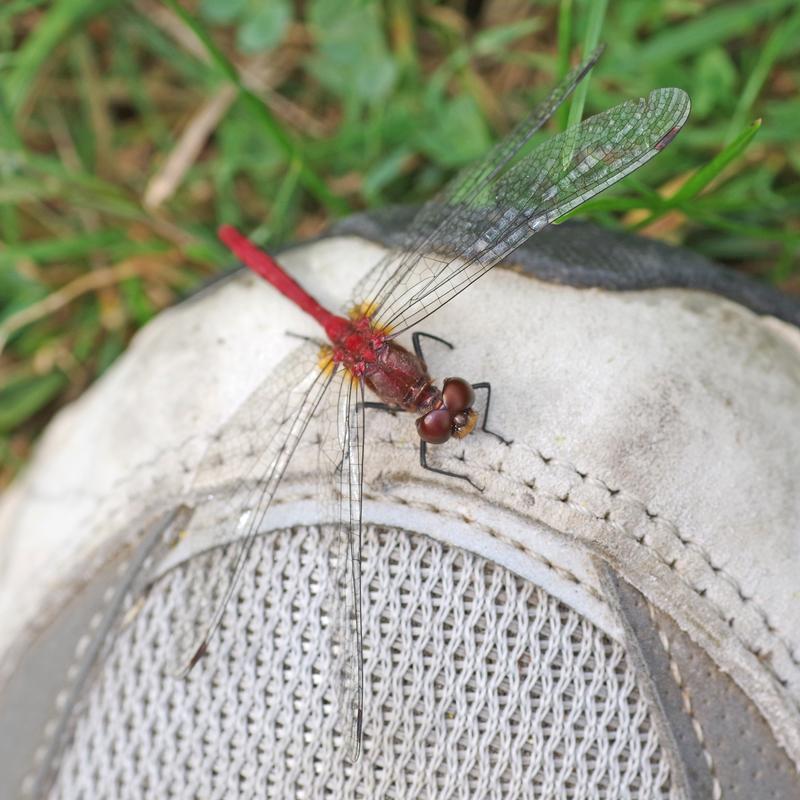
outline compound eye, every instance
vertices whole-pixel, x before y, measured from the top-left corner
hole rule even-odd
[[[474,392],[471,385],[462,379],[458,378],[447,378],[444,383],[442,393],[444,404],[449,411],[454,414],[467,410],[474,404]]]
[[[429,412],[416,420],[416,425],[418,434],[423,441],[432,444],[440,444],[445,442],[451,437],[451,418],[449,410],[445,408],[440,408]]]

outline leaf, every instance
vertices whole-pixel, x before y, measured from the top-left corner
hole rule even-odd
[[[216,137],[220,150],[221,157],[217,166],[230,176],[240,171],[247,171],[257,176],[273,173],[286,161],[285,155],[272,138],[264,135],[263,130],[254,124],[245,105],[239,101],[232,106],[216,133]]]
[[[800,9],[795,14],[781,24],[777,25],[764,46],[761,50],[757,60],[750,73],[742,90],[726,136],[727,140],[731,140],[749,114],[751,108],[779,58],[789,45],[796,42],[800,33]]]
[[[706,118],[710,113],[727,99],[731,97],[737,81],[737,74],[736,69],[728,54],[720,47],[714,47],[703,53],[696,60],[693,74],[693,88],[691,92],[693,116],[702,119]]]
[[[474,99],[469,95],[461,95],[435,108],[433,121],[419,132],[417,139],[420,149],[440,165],[447,167],[458,167],[480,156],[488,150],[491,140],[485,121]]]
[[[362,191],[365,197],[374,201],[380,197],[380,192],[400,175],[412,156],[412,151],[406,146],[400,146],[382,158],[371,168],[365,173],[362,185]]]
[[[18,261],[28,259],[41,263],[62,261],[68,259],[85,259],[111,245],[116,245],[129,241],[124,232],[117,229],[108,229],[100,231],[72,236],[64,236],[57,238],[35,240],[0,249],[0,268],[7,266],[13,267]]]
[[[37,6],[45,4],[46,0],[6,0],[6,6],[0,9],[0,23],[5,23],[15,15],[29,10]]]
[[[504,25],[500,25],[481,31],[475,35],[471,47],[472,52],[476,55],[482,56],[500,54],[510,45],[518,39],[529,35],[542,29],[544,25],[544,19],[537,17],[532,17]]]
[[[215,24],[224,25],[232,23],[238,20],[244,13],[247,7],[249,0],[201,0],[199,7],[200,14],[208,21]],[[273,0],[264,0],[268,5]]]
[[[124,350],[125,344],[124,340],[118,331],[110,331],[100,347],[97,357],[97,364],[96,366],[98,374],[104,373]]]
[[[582,50],[584,59],[597,48],[600,42],[600,34],[603,24],[607,7],[607,0],[594,0],[589,4],[587,25]],[[590,80],[587,78],[578,85],[573,93],[567,120],[567,128],[577,125],[582,119],[585,101],[588,91]]]
[[[136,278],[131,278],[120,283],[119,288],[124,303],[129,314],[139,326],[144,325],[156,312],[156,310],[145,292],[141,280]]]
[[[315,0],[309,5],[308,18],[317,47],[315,53],[308,62],[308,68],[321,83],[336,94],[359,103],[376,104],[390,93],[397,76],[397,67],[388,49],[379,18],[379,8],[374,4],[356,0]]]
[[[270,0],[258,8],[255,13],[247,14],[237,33],[237,46],[243,53],[256,53],[270,50],[280,43],[286,32],[292,17],[292,8],[286,0]]]

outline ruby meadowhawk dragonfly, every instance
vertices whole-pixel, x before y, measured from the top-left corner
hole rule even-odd
[[[427,446],[487,429],[489,384],[449,378],[440,390],[430,378],[422,353],[419,333],[413,334],[413,353],[398,342],[398,338],[449,302],[534,234],[641,166],[666,147],[686,121],[691,106],[687,95],[678,88],[655,89],[645,98],[629,101],[587,119],[534,147],[525,147],[591,69],[600,55],[600,49],[568,74],[546,99],[482,160],[459,173],[434,200],[422,206],[399,246],[391,250],[360,280],[341,315],[326,310],[265,253],[228,225],[220,228],[220,238],[240,260],[317,321],[326,341],[304,341],[243,403],[217,435],[200,462],[195,480],[198,486],[213,485],[218,464],[232,455],[241,461],[238,481],[226,491],[224,519],[199,501],[190,509],[183,536],[212,531],[231,543],[225,548],[215,587],[208,587],[207,596],[183,611],[191,618],[191,636],[180,641],[180,672],[188,672],[205,655],[233,596],[276,491],[307,427],[326,397],[336,413],[330,474],[338,504],[335,563],[338,595],[335,625],[340,631],[341,696],[339,702],[346,753],[352,761],[360,755],[364,709],[362,650],[361,539],[365,409],[374,406],[416,414],[422,467],[471,482],[470,477],[437,469],[427,464]],[[482,425],[474,406],[476,389],[487,391]],[[367,391],[378,399],[368,402]]]

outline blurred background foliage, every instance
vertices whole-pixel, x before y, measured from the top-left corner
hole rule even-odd
[[[462,0],[455,2],[332,0],[3,0],[0,14],[0,485],[17,470],[47,419],[109,366],[141,324],[232,262],[213,235],[220,221],[241,225],[265,246],[312,235],[348,211],[426,199],[458,167],[478,157],[513,125],[597,38],[609,44],[586,95],[556,117],[550,130],[660,86],[678,85],[690,93],[694,106],[688,125],[664,155],[579,212],[603,223],[692,248],[789,291],[800,291],[797,266],[800,249],[800,7],[795,0],[630,0],[610,4],[602,0]]]

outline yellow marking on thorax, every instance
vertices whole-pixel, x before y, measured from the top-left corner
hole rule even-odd
[[[336,368],[336,363],[333,358],[333,348],[327,345],[323,345],[320,349],[318,356],[318,368],[329,378]],[[346,364],[342,363],[346,375],[350,378],[351,382],[359,380],[356,376]]]
[[[320,349],[318,356],[318,367],[324,374],[328,375],[332,373],[334,369],[333,351],[331,347],[327,345],[323,345]]]
[[[388,335],[391,331],[391,326],[385,326],[377,324],[373,318],[378,310],[377,302],[365,300],[351,308],[347,313],[348,317],[355,322],[359,321],[362,319],[368,319],[373,330],[377,333],[384,335]]]
[[[364,301],[349,309],[348,316],[352,321],[357,321],[363,318],[371,318],[377,310],[377,304],[373,301]]]

